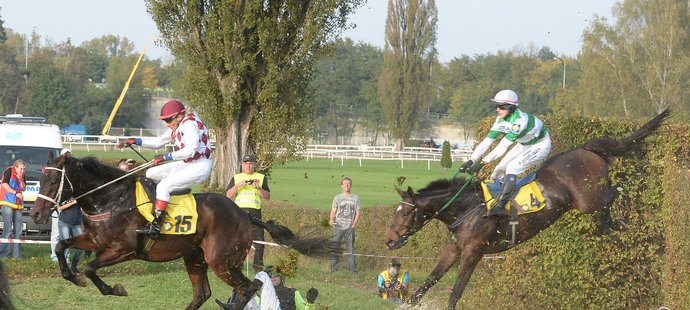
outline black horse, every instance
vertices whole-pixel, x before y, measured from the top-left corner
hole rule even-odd
[[[68,266],[64,254],[65,248],[77,248],[97,253],[95,259],[85,266],[84,273],[96,286],[103,295],[125,296],[128,292],[119,284],[108,286],[96,273],[96,269],[135,259],[160,262],[183,258],[193,290],[193,298],[186,309],[198,309],[211,295],[207,272],[209,265],[219,278],[236,290],[238,296],[231,309],[242,309],[262,284],[250,281],[241,271],[252,242],[251,223],[256,224],[269,231],[275,241],[310,256],[327,257],[340,251],[340,246],[327,238],[298,238],[286,227],[278,225],[270,221],[264,222],[246,214],[234,202],[222,195],[211,193],[194,194],[197,207],[198,217],[196,233],[187,235],[164,235],[153,243],[146,236],[135,233],[135,229],[146,225],[147,221],[135,208],[135,176],[128,176],[104,188],[89,192],[125,175],[124,171],[103,164],[93,157],[78,158],[61,156],[56,158],[50,152],[48,163],[41,177],[40,195],[31,211],[31,216],[35,222],[41,224],[47,221],[56,203],[64,198],[84,196],[78,199],[79,206],[86,215],[84,223],[85,233],[74,238],[60,241],[56,248],[62,277],[80,286],[86,286],[86,281],[83,276],[75,274]]]
[[[486,211],[479,181],[471,180],[465,190],[445,209],[441,210],[466,182],[465,178],[450,180],[437,180],[415,193],[409,186],[406,192],[397,189],[402,199],[396,208],[392,224],[386,235],[386,245],[391,249],[401,248],[412,234],[420,230],[430,220],[435,218],[446,224],[454,237],[454,241],[446,246],[439,261],[429,276],[411,296],[409,303],[415,306],[422,297],[455,263],[459,264],[457,278],[447,305],[447,309],[454,309],[464,290],[475,267],[484,255],[505,251],[533,237],[556,221],[568,210],[575,209],[585,214],[600,211],[596,223],[602,228],[617,228],[610,216],[610,205],[617,196],[617,191],[608,178],[608,163],[611,157],[626,155],[656,129],[670,113],[668,108],[631,135],[620,140],[614,140],[606,137],[590,140],[580,147],[556,155],[546,160],[536,172],[536,178],[549,207],[537,212],[519,216],[516,243],[505,242],[505,232],[510,230],[508,220],[482,217]]]

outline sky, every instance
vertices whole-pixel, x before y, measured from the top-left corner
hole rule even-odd
[[[582,43],[581,36],[595,14],[610,19],[615,0],[437,0],[438,15],[437,34],[437,47],[439,60],[446,62],[462,55],[472,56],[511,50],[516,48],[525,50],[531,46],[538,48],[546,45],[559,56],[576,56]],[[4,27],[26,35],[34,31],[44,38],[49,38],[54,42],[63,42],[69,38],[76,46],[88,40],[108,34],[126,37],[136,45],[139,51],[145,46],[150,35],[157,34],[156,26],[147,12],[143,0],[96,1],[92,0],[0,0],[0,19],[5,20]],[[370,0],[351,16],[349,21],[357,27],[346,31],[341,36],[351,38],[357,42],[367,42],[383,48],[385,40],[384,30],[387,4],[386,0]],[[147,49],[146,55],[150,58],[160,58],[165,62],[172,59],[168,50],[153,43]]]

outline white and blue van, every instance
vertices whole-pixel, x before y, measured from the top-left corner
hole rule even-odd
[[[39,182],[42,171],[48,160],[48,153],[52,152],[56,158],[59,154],[63,147],[61,140],[59,126],[51,124],[45,124],[45,117],[25,117],[20,114],[10,114],[0,117],[0,170],[2,171],[13,164],[16,159],[23,159],[26,163],[26,178],[27,188],[24,195],[23,230],[25,239],[49,239],[51,226],[50,221],[43,225],[36,225],[29,216],[29,212],[35,201],[40,188]],[[0,229],[4,223],[0,219]]]

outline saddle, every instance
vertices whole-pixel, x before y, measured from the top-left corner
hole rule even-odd
[[[540,211],[547,206],[546,200],[543,195],[539,184],[535,181],[536,173],[530,173],[517,181],[509,202],[506,207],[509,214],[513,217],[518,215]],[[485,201],[488,208],[493,204],[487,203],[498,198],[501,193],[503,185],[502,182],[496,182],[493,180],[486,180],[481,183]]]
[[[143,186],[144,190],[149,198],[150,202],[155,202],[156,198],[156,188],[157,182],[152,179],[144,177],[139,177],[138,180]],[[169,194],[172,196],[179,195],[185,195],[191,193],[191,188],[184,188],[182,189],[173,191]]]
[[[533,172],[516,181],[515,188],[510,198],[509,202],[506,206],[507,212],[510,216],[510,220],[507,224],[510,226],[505,233],[505,239],[510,241],[513,246],[517,241],[517,227],[519,224],[518,215],[537,212],[548,206],[547,202],[542,193],[540,184],[535,179],[537,174]],[[491,201],[498,199],[502,191],[502,183],[490,180],[480,182],[482,189],[486,206],[489,208],[492,206]]]

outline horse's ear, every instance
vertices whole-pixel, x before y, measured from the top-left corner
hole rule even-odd
[[[410,198],[414,198],[415,196],[414,190],[409,186],[408,186],[407,190],[407,194],[408,194]]]
[[[52,161],[55,159],[54,152],[52,151],[48,151],[48,163],[54,162]]]

